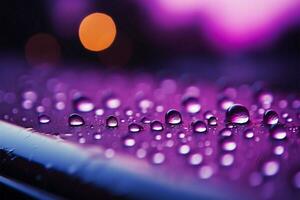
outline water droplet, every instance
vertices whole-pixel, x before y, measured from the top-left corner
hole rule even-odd
[[[183,100],[182,104],[184,107],[186,111],[187,112],[191,114],[195,114],[199,112],[200,112],[201,108],[201,104],[199,102],[198,98],[194,97],[188,97]]]
[[[178,148],[178,153],[184,155],[188,154],[190,151],[190,146],[186,144],[182,145]]]
[[[102,136],[100,133],[95,133],[94,135],[94,139],[99,140],[103,137]]]
[[[112,109],[116,109],[120,107],[121,103],[120,99],[119,99],[115,97],[109,97],[108,99],[107,97],[105,104],[107,108]]]
[[[274,111],[273,110],[269,110],[265,112],[263,118],[263,122],[267,125],[274,125],[278,123],[279,122],[279,118],[278,114]]]
[[[190,165],[199,165],[201,164],[203,160],[203,156],[199,153],[195,153],[189,156],[189,161]]]
[[[116,117],[114,116],[109,116],[106,120],[106,126],[110,128],[114,128],[118,126],[118,121]]]
[[[140,132],[141,131],[143,127],[141,125],[134,123],[130,123],[132,124],[129,124],[128,128],[130,132],[135,133]]]
[[[155,120],[151,122],[150,126],[152,131],[162,131],[164,129],[162,123],[159,121]]]
[[[158,152],[154,154],[152,158],[152,162],[155,164],[162,164],[165,160],[165,155],[163,153],[159,152]]]
[[[23,97],[25,100],[29,100],[33,102],[35,102],[36,101],[38,97],[36,92],[34,91],[27,91],[23,93]]]
[[[149,118],[145,117],[144,116],[141,120],[142,123],[147,124],[151,123],[151,120]]]
[[[228,137],[232,136],[232,132],[229,128],[225,128],[223,129],[218,133],[223,137]]]
[[[201,167],[200,168],[198,172],[199,177],[202,179],[208,179],[212,176],[214,172],[212,167],[208,165],[205,165]]]
[[[136,155],[137,157],[141,159],[142,158],[146,157],[147,153],[147,151],[145,149],[141,148],[137,150]]]
[[[80,115],[76,114],[71,114],[68,119],[68,122],[70,126],[81,126],[85,124],[83,123],[85,123],[83,119]]]
[[[231,166],[233,164],[234,160],[234,156],[231,154],[225,154],[221,156],[220,162],[222,166]]]
[[[275,155],[282,155],[283,154],[285,149],[284,150],[284,146],[279,145],[275,147],[273,151]]]
[[[252,139],[254,137],[254,133],[253,129],[246,129],[244,132],[244,137],[247,139]]]
[[[211,126],[216,126],[217,124],[217,118],[213,116],[209,118],[208,121],[208,125]]]
[[[139,101],[139,108],[141,109],[142,113],[146,113],[147,112],[151,109],[153,108],[154,104],[153,102],[147,99],[141,99],[143,100]]]
[[[223,141],[222,139],[221,146],[224,151],[234,151],[237,147],[237,146],[236,142],[230,139],[224,139]]]
[[[109,159],[114,157],[115,156],[115,152],[114,149],[109,148],[107,149],[106,149],[104,153],[105,157]]]
[[[134,138],[130,137],[126,137],[125,139],[124,137],[124,145],[127,147],[131,147],[135,145],[135,143],[136,143]]]
[[[265,162],[262,167],[262,173],[266,176],[273,176],[277,174],[279,170],[280,166],[279,168],[279,164],[278,162],[274,160],[270,160],[270,161]]]
[[[40,115],[38,118],[39,123],[42,124],[46,124],[50,123],[51,120],[49,116],[42,114],[44,115]]]
[[[271,93],[267,91],[261,91],[259,95],[258,96],[258,101],[263,105],[270,105],[273,101],[274,97],[273,97],[272,93]]]
[[[246,107],[243,106],[238,104],[234,104],[228,109],[226,113],[226,117],[227,121],[236,124],[244,124],[248,122],[249,120],[249,112]]]
[[[192,127],[194,132],[199,133],[203,133],[207,131],[207,127],[205,123],[205,122],[198,120],[193,122],[192,123]]]
[[[86,139],[84,137],[80,137],[78,140],[79,143],[82,144],[86,143]]]
[[[86,97],[79,97],[73,100],[73,105],[75,110],[81,112],[89,112],[93,110],[94,109],[94,105],[90,99]]]
[[[286,138],[287,137],[287,133],[285,127],[283,125],[279,124],[272,126],[270,130],[270,135],[273,139],[278,140],[282,140]]]
[[[170,110],[166,113],[165,118],[166,123],[172,125],[176,125],[182,123],[182,118],[180,112],[179,112],[176,110],[172,109]]]
[[[99,108],[100,109],[96,109],[95,112],[95,114],[98,116],[102,116],[104,114],[104,110]]]

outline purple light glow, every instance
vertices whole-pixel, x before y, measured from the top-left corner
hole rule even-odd
[[[296,0],[268,0],[262,1],[258,0],[246,1],[233,0],[229,1],[217,0],[204,0],[200,1],[194,0],[188,0],[184,1],[176,0],[165,0],[161,1],[156,1],[152,4],[143,2],[148,9],[154,20],[161,27],[168,29],[172,29],[184,26],[196,25],[201,27],[207,38],[217,47],[225,50],[232,49],[246,49],[266,44],[275,39],[279,33],[300,19],[297,11],[300,7],[300,2]]]

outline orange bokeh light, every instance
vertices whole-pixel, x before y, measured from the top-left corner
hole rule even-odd
[[[111,46],[116,36],[116,26],[113,20],[109,15],[102,13],[94,13],[85,17],[82,21],[79,28],[79,38],[83,46],[87,49],[91,51],[100,51],[106,49]]]

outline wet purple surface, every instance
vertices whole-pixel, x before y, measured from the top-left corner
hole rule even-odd
[[[251,199],[296,199],[300,197],[300,192],[299,123],[300,99],[297,93],[287,94],[281,91],[270,90],[261,83],[244,84],[237,86],[220,85],[215,83],[196,80],[186,82],[181,79],[159,79],[147,74],[115,74],[106,72],[58,71],[37,70],[16,77],[16,85],[9,89],[1,88],[0,99],[0,113],[3,120],[46,134],[54,135],[63,139],[68,140],[83,146],[96,145],[106,149],[106,157],[111,157],[118,153],[127,154],[137,159],[144,160],[165,174],[167,178],[178,180],[189,180],[214,185],[223,185],[227,187],[231,187],[239,193],[244,193]],[[270,109],[276,112],[279,118],[277,123],[276,115],[268,113],[264,118],[264,113]],[[166,114],[171,108],[179,112],[167,117]],[[156,124],[150,124],[155,120],[161,121],[163,128]],[[197,120],[204,122],[196,130],[195,125]],[[240,104],[245,107],[232,107],[233,104]],[[107,119],[111,116],[116,117],[117,123],[113,118]]]

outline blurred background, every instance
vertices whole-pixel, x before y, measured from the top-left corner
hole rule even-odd
[[[104,0],[49,0],[39,1],[5,1],[1,7],[1,20],[2,24],[0,42],[0,59],[22,60],[29,67],[36,67],[46,65],[56,67],[70,66],[84,69],[88,66],[95,70],[100,69],[124,72],[146,71],[155,74],[166,74],[175,76],[183,73],[214,81],[218,78],[223,78],[232,82],[246,82],[256,80],[266,81],[275,87],[281,87],[285,89],[299,89],[300,64],[300,0],[234,0],[230,1],[216,0],[116,0],[112,1]],[[104,13],[112,18],[116,26],[116,36],[111,46],[101,51],[91,51],[83,47],[78,35],[80,24],[85,17],[94,12]]]

